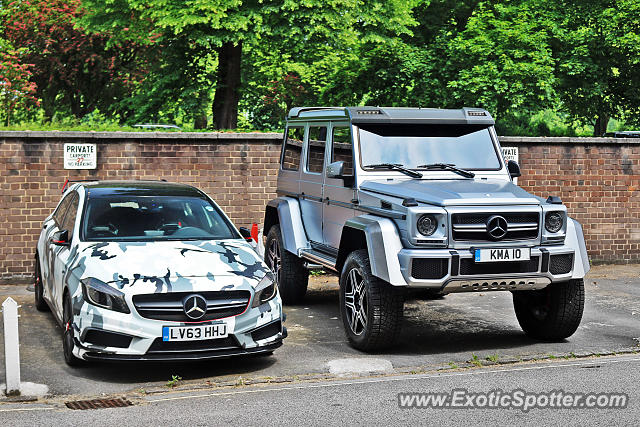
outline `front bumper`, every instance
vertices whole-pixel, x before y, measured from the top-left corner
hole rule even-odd
[[[156,320],[143,317],[130,305],[131,313],[127,314],[97,307],[82,300],[75,300],[80,309],[74,313],[73,325],[75,344],[74,354],[83,360],[199,360],[270,352],[279,347],[286,336],[286,330],[283,326],[283,316],[279,295],[272,300],[254,308],[250,307],[244,312],[236,316],[199,323],[201,325],[225,322],[229,333],[227,338],[221,338],[197,341],[165,342],[162,338],[163,326],[190,326],[190,323]]]
[[[574,248],[567,246],[543,246],[531,248],[531,261],[507,261],[492,263],[475,263],[473,249],[402,249],[398,254],[401,273],[408,286],[418,288],[428,288],[443,293],[501,290],[516,290],[541,289],[554,282],[568,281],[572,278],[576,254]]]

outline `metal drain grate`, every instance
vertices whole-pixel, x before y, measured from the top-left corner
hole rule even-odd
[[[122,398],[117,398],[115,399],[99,399],[89,400],[73,401],[65,402],[65,404],[69,409],[78,410],[96,409],[107,408],[111,408],[133,406],[133,403],[126,399]]]

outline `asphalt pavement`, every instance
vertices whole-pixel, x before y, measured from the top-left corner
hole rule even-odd
[[[640,265],[594,267],[586,281],[586,304],[584,318],[576,334],[561,343],[540,343],[525,336],[517,324],[509,292],[457,294],[434,300],[411,299],[405,306],[405,322],[399,345],[392,350],[375,354],[367,354],[354,350],[347,344],[339,317],[337,282],[332,276],[314,276],[304,305],[286,308],[289,336],[282,347],[269,357],[247,357],[206,362],[174,363],[135,363],[119,364],[97,363],[74,369],[65,365],[62,355],[61,332],[50,313],[38,313],[33,305],[33,294],[21,286],[0,286],[0,301],[10,295],[22,305],[20,309],[21,368],[23,381],[47,385],[47,398],[72,395],[77,398],[135,392],[142,393],[168,391],[171,384],[180,391],[209,387],[254,384],[295,384],[300,381],[331,380],[336,378],[425,373],[482,365],[507,364],[523,361],[546,359],[577,360],[589,356],[640,352]],[[0,351],[0,366],[4,366],[4,354]],[[0,383],[4,383],[4,369],[0,374]],[[181,380],[169,382],[175,376]]]
[[[62,401],[33,404],[6,404],[0,407],[0,418],[6,425],[19,426],[98,425],[113,426],[130,425],[153,426],[174,424],[195,426],[214,425],[246,425],[250,426],[279,425],[382,425],[597,425],[636,426],[640,411],[638,381],[640,377],[640,356],[628,355],[564,361],[559,360],[415,375],[405,374],[346,380],[305,381],[294,384],[226,387],[218,389],[168,393],[130,398],[130,407],[86,410],[69,410]],[[400,408],[400,393],[434,393],[453,396],[442,406]],[[510,401],[486,397],[492,393],[496,396],[510,395]],[[565,399],[570,394],[570,407],[559,407]],[[496,404],[501,401],[511,406],[501,407]],[[553,395],[564,397],[562,401]],[[515,400],[520,392],[520,401]],[[611,393],[617,396],[614,402]]]

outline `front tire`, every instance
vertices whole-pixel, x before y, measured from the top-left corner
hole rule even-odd
[[[49,308],[43,296],[43,287],[44,285],[42,279],[40,266],[39,261],[36,254],[36,258],[34,264],[34,303],[37,310],[42,312],[49,311]]]
[[[300,304],[303,300],[307,290],[308,284],[309,271],[305,268],[302,260],[292,253],[284,249],[282,235],[279,225],[274,225],[270,229],[267,235],[267,239],[265,251],[265,262],[272,270],[275,273],[282,301],[287,305],[293,305]]]
[[[584,284],[582,278],[566,282],[552,284],[541,290],[513,292],[513,300],[516,317],[524,332],[530,337],[544,341],[560,341],[572,335],[577,330],[583,314],[585,297]]]
[[[76,357],[73,353],[75,345],[74,341],[72,307],[70,295],[66,294],[63,303],[63,352],[65,361],[69,366],[74,367],[80,366],[82,364],[82,360]]]
[[[397,288],[382,280],[372,275],[367,249],[353,251],[346,259],[340,278],[340,311],[346,335],[352,347],[365,352],[380,350],[392,346],[397,340],[400,334],[403,313],[405,292],[405,288]]]

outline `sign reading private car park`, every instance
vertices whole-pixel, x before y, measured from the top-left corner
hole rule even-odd
[[[64,169],[96,169],[97,165],[97,151],[96,144],[64,143]]]

